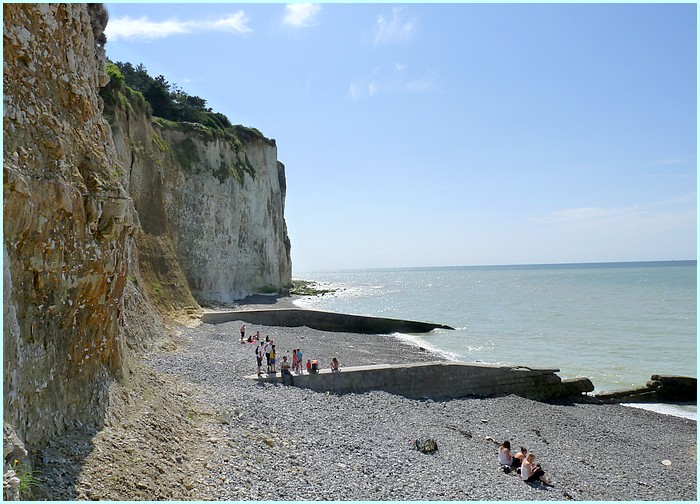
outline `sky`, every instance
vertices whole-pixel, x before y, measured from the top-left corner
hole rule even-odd
[[[697,17],[695,4],[185,4],[108,3],[107,56],[113,61],[143,63],[152,77],[160,74],[235,123],[254,127],[277,142],[278,158],[286,166],[287,190],[285,216],[292,245],[293,275],[317,271],[375,268],[696,259],[697,243]]]

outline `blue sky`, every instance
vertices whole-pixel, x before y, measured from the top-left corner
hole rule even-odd
[[[694,4],[124,4],[109,4],[107,55],[111,60],[144,64],[152,76],[161,74],[236,123],[255,127],[278,143],[278,159],[285,164],[288,184],[286,218],[291,241],[294,274],[322,270],[362,268],[689,259],[696,258],[697,20]]]

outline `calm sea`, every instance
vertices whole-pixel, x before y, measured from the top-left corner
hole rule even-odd
[[[449,325],[457,330],[436,330],[428,334],[397,336],[444,354],[451,360],[559,368],[561,378],[585,376],[592,380],[598,392],[641,386],[654,374],[697,376],[696,285],[696,261],[609,263],[553,265],[389,269],[359,270],[298,274],[295,278],[315,281],[325,288],[337,289],[336,293],[299,299],[296,304],[307,308],[364,315],[427,321]],[[696,418],[696,406],[675,407],[666,405],[660,407],[663,412]]]

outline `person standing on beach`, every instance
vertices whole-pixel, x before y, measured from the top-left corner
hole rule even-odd
[[[276,373],[276,356],[275,347],[274,343],[271,343],[270,348],[271,346],[270,353],[270,368],[272,373]]]
[[[303,355],[301,349],[297,349],[298,374],[302,374],[303,370]]]
[[[268,338],[265,343],[264,346],[264,352],[266,357],[267,371],[269,374],[271,370],[270,367],[270,361],[271,343],[269,340],[269,335]]]
[[[297,369],[299,364],[298,360],[297,351],[298,350],[294,349],[292,351],[292,371],[297,373]]]
[[[244,341],[245,337],[245,325],[243,325],[240,327],[241,343],[245,342]]]
[[[262,376],[262,359],[265,353],[264,351],[264,347],[262,342],[259,342],[257,347],[256,348],[256,353],[258,369],[258,376]]]

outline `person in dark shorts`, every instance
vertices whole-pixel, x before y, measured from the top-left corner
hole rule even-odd
[[[258,344],[255,350],[256,357],[257,361],[258,371],[258,376],[261,376],[262,372],[262,359],[264,354],[265,356],[263,345],[262,343],[258,343]]]

